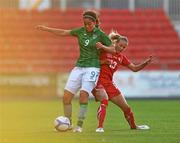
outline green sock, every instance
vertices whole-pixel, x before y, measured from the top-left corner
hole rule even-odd
[[[80,106],[78,118],[77,126],[82,127],[84,119],[86,118],[87,111],[88,107],[87,109],[88,105],[87,103],[82,103],[84,104],[80,104]]]

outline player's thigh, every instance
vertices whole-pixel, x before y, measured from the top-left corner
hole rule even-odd
[[[114,97],[120,95],[118,94],[122,94],[121,93],[117,87],[116,87],[112,81],[103,81],[102,83],[105,90],[107,94],[109,99],[110,99]]]
[[[68,78],[67,82],[65,86],[65,90],[69,91],[70,92],[74,95],[75,95],[80,88],[82,83],[83,72],[82,68],[75,67],[71,72]]]

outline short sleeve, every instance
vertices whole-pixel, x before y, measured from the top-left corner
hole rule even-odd
[[[78,36],[81,30],[81,28],[75,28],[77,29],[72,29],[70,32],[71,35],[74,36]]]
[[[127,66],[131,63],[129,59],[127,57],[123,55],[122,58],[122,65]]]
[[[101,43],[104,45],[108,46],[112,45],[112,43],[108,36],[107,35],[103,33],[101,37]]]

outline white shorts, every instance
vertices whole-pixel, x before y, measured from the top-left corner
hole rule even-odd
[[[100,68],[90,67],[83,68],[81,67],[74,67],[69,76],[68,80],[66,84],[65,89],[69,91],[73,94],[75,95],[78,91],[79,90],[83,90],[89,93],[90,94],[93,89],[96,85],[99,75]]]

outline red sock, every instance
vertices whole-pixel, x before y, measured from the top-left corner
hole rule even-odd
[[[124,114],[125,117],[129,124],[131,129],[136,129],[136,126],[133,113],[131,110],[131,108],[127,108],[129,109],[125,111]]]
[[[97,116],[99,123],[98,128],[103,128],[103,125],[106,114],[106,107],[108,104],[108,100],[107,99],[103,99],[105,100],[101,101],[101,103],[99,107],[97,112]]]

